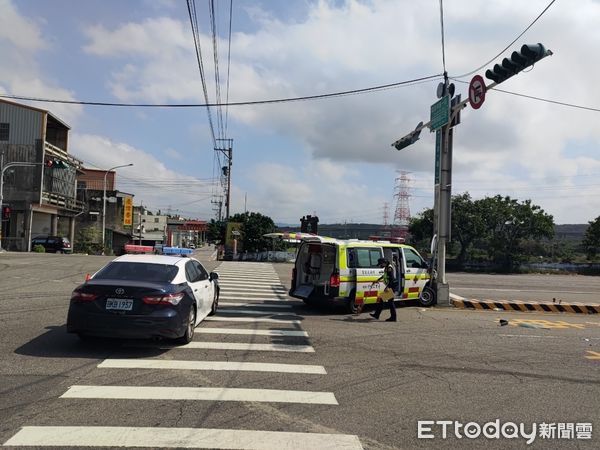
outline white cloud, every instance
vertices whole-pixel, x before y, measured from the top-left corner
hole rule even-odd
[[[255,31],[234,32],[231,45],[231,101],[244,101],[326,93],[392,82],[441,72],[441,50],[438,3],[381,0],[333,2],[324,0],[306,5],[308,13],[302,19],[282,20],[254,5],[246,9]],[[490,92],[481,110],[464,109],[461,125],[455,130],[454,184],[482,195],[513,191],[518,198],[530,197],[555,216],[557,222],[586,221],[596,216],[600,205],[591,198],[575,198],[567,189],[552,198],[537,188],[510,191],[514,182],[534,186],[537,181],[545,180],[545,189],[552,187],[553,177],[567,177],[566,182],[577,183],[577,176],[597,167],[600,159],[574,157],[569,146],[574,139],[585,139],[593,145],[600,145],[600,129],[596,126],[597,114],[550,105],[497,92]],[[333,160],[338,167],[349,162],[381,163],[416,172],[432,172],[434,136],[424,131],[419,142],[398,154],[389,144],[429,116],[429,107],[435,100],[435,82],[337,99],[264,106],[229,107],[230,120],[295,141],[318,160]],[[126,61],[125,65],[113,72],[109,81],[113,93],[121,100],[168,101],[202,101],[189,23],[165,18],[154,18],[109,29],[100,25],[89,29],[86,51],[100,57]],[[525,43],[542,42],[556,53],[501,86],[505,89],[597,107],[600,103],[600,88],[592,76],[600,70],[600,60],[593,57],[600,46],[600,7],[592,0],[583,0],[574,8],[558,1],[509,51]],[[451,76],[467,72],[490,59],[539,14],[547,2],[475,2],[463,0],[445,4],[445,35],[447,64]],[[269,202],[266,185],[288,194],[306,189],[305,178],[292,188],[276,176],[270,180],[261,179],[257,188]],[[207,35],[201,36],[210,95],[213,100],[212,43]],[[306,176],[285,155],[276,163],[291,172],[285,178]],[[334,193],[333,183],[343,187],[343,180],[329,181],[325,188]],[[458,91],[466,94],[466,85],[457,83]],[[481,184],[494,180],[489,192]],[[226,49],[226,40],[219,40],[219,49]],[[311,200],[320,206],[322,196]],[[500,61],[504,54],[485,67]],[[568,203],[579,205],[575,211]]]
[[[209,220],[212,216],[210,200],[212,196],[212,185],[209,180],[199,180],[193,177],[181,174],[168,168],[165,164],[155,157],[142,150],[121,142],[115,142],[106,137],[95,135],[72,133],[70,151],[75,157],[79,158],[85,162],[85,167],[105,170],[115,166],[133,163],[133,167],[124,167],[116,170],[117,188],[122,191],[134,194],[136,206],[141,202],[153,210],[177,212],[183,215]]]
[[[42,51],[48,51],[48,47],[40,27],[33,21],[22,16],[12,2],[8,0],[0,0],[0,58],[2,62],[0,66],[0,93],[36,97],[53,98],[69,100],[75,99],[72,91],[62,87],[57,83],[47,81],[45,72],[36,61]],[[24,101],[22,102],[45,110],[49,110],[63,121],[72,126],[76,123],[82,112],[82,107],[77,105],[52,104],[37,102]]]
[[[46,47],[41,31],[35,23],[21,15],[10,0],[0,0],[0,10],[3,14],[0,14],[0,43],[3,41],[8,41],[16,48],[22,51],[31,52],[40,50]]]

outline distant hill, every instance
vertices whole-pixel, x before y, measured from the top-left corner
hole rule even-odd
[[[386,230],[384,226],[380,224],[352,223],[347,223],[343,224],[318,224],[318,231],[320,235],[338,238],[349,238],[366,239],[370,236],[375,235],[383,235]],[[564,224],[562,225],[555,225],[555,239],[562,241],[575,241],[580,242],[583,238],[589,224]],[[292,226],[284,225],[278,227],[279,231],[300,231],[300,226]]]
[[[577,241],[581,241],[583,238],[588,227],[588,224],[565,224],[561,225],[555,225],[555,240]]]

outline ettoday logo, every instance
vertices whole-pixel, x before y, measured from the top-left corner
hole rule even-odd
[[[417,421],[417,438],[422,439],[434,439],[438,438],[445,439],[452,435],[458,439],[476,439],[481,437],[489,439],[523,439],[530,446],[537,438],[546,439],[591,439],[592,433],[592,423],[533,423],[529,425],[521,423],[507,422],[501,423],[499,419],[482,424],[475,422],[462,423],[458,421],[446,420],[430,421],[432,420]]]

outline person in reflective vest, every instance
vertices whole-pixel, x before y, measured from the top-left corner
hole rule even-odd
[[[395,269],[388,260],[381,258],[378,261],[378,265],[384,269],[383,275],[377,280],[373,284],[380,281],[384,281],[385,289],[378,297],[375,311],[369,315],[378,320],[383,309],[384,300],[387,303],[390,309],[390,318],[385,320],[393,322],[397,321],[397,317],[394,302],[394,292],[397,288],[398,281],[396,277],[396,273]]]

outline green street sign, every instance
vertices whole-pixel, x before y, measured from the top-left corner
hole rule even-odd
[[[437,130],[436,133],[435,155],[434,182],[435,185],[439,184],[440,180],[440,170],[441,148],[441,130]]]
[[[430,123],[430,127],[432,131],[442,127],[448,124],[450,115],[450,98],[447,94],[438,101],[431,106]]]

